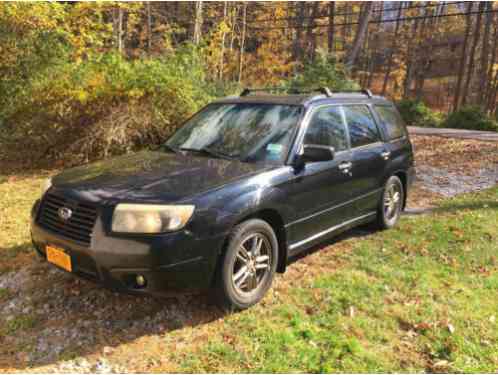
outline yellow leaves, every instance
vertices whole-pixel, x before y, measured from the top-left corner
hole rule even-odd
[[[131,99],[135,99],[135,100],[139,99],[145,95],[145,93],[143,90],[136,88],[134,88],[128,92],[128,97]]]
[[[86,91],[80,90],[75,92],[75,97],[81,104],[85,104],[87,102],[88,98],[88,94]]]

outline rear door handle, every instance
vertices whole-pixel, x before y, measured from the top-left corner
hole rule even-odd
[[[388,160],[391,154],[391,152],[389,151],[385,151],[381,153],[381,155],[384,160]]]

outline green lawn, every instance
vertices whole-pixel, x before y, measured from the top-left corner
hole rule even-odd
[[[124,331],[113,332],[120,349],[113,361],[139,372],[159,371],[206,372],[438,372],[495,372],[498,368],[498,187],[490,190],[445,201],[435,212],[424,216],[404,217],[397,229],[357,237],[348,235],[327,245],[291,264],[286,274],[278,276],[274,287],[260,305],[243,312],[225,315],[215,314],[217,319],[178,328],[150,336],[144,333],[136,343],[127,339]],[[29,230],[29,211],[44,178],[28,177],[0,178],[0,274],[38,262],[30,247]],[[23,336],[22,344],[33,345],[46,319],[42,316],[20,315],[0,326],[2,334]],[[152,367],[142,367],[146,361],[160,345],[161,363]],[[0,303],[6,304],[10,298],[7,290],[0,290]],[[68,316],[60,323],[70,327],[72,320]],[[208,313],[214,308],[198,305]],[[3,363],[14,363],[4,356]],[[189,312],[189,307],[175,307]],[[87,355],[76,351],[73,356]]]
[[[375,372],[408,371],[495,372],[498,367],[498,261],[498,188],[448,201],[434,214],[412,218],[404,218],[398,229],[373,234],[362,240],[348,239],[351,250],[333,255],[341,265],[285,291],[286,295],[263,306],[226,317],[221,331],[210,338],[207,345],[173,356],[184,372]],[[334,261],[325,257],[324,262]]]

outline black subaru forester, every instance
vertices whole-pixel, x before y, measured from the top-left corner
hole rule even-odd
[[[222,99],[208,105],[192,117],[159,149],[111,159],[67,170],[47,181],[42,196],[32,209],[32,239],[38,253],[50,262],[74,274],[100,283],[115,290],[137,293],[160,294],[173,289],[211,289],[222,305],[240,310],[258,302],[270,288],[275,272],[284,272],[288,258],[348,228],[374,221],[382,228],[390,228],[396,224],[404,207],[408,190],[414,178],[414,158],[406,128],[392,103],[365,90],[353,93],[332,93],[328,88],[319,88],[314,94],[270,95],[247,89],[239,96]]]

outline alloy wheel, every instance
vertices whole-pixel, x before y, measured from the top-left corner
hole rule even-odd
[[[232,283],[235,290],[238,294],[243,295],[251,294],[263,284],[265,279],[270,272],[272,263],[273,262],[271,245],[269,240],[263,233],[252,233],[243,239],[238,247],[232,271]]]

